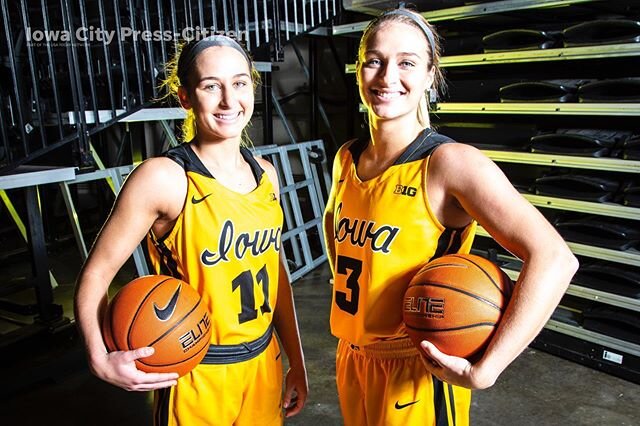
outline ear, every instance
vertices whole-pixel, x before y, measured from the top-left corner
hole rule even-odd
[[[178,87],[178,96],[181,106],[186,110],[188,110],[192,108],[192,106],[187,89],[183,86]]]
[[[429,69],[427,74],[425,91],[429,90],[433,85],[435,77],[435,67],[433,66]]]

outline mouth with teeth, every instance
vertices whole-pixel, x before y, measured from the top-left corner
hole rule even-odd
[[[228,113],[224,114],[220,113],[213,114],[213,115],[217,120],[228,123],[233,122],[234,122],[241,117],[242,111],[237,111],[239,112],[232,113]]]
[[[408,92],[402,91],[391,91],[385,90],[371,89],[371,91],[377,98],[381,100],[386,101],[392,100],[404,95]]]

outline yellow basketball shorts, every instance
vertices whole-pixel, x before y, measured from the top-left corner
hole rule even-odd
[[[269,345],[261,354],[250,360],[228,364],[200,364],[189,373],[179,379],[176,386],[156,391],[154,395],[154,426],[209,426],[213,425],[230,426],[251,426],[255,425],[274,426],[284,424],[281,404],[283,379],[282,362],[280,347],[274,334]]]
[[[471,390],[447,384],[427,373],[418,352],[408,338],[391,342],[383,342],[361,347],[354,346],[343,340],[338,343],[336,363],[336,378],[340,404],[345,426],[404,426],[408,425],[435,426],[469,426],[469,414],[471,399]]]

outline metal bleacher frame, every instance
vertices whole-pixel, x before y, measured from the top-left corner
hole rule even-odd
[[[161,7],[161,2],[144,2],[144,7],[136,8],[132,0],[110,3],[105,0],[97,0],[98,10],[87,8],[84,1],[56,3],[0,0],[2,7],[0,22],[5,34],[0,40],[7,45],[1,65],[7,67],[10,85],[0,93],[10,109],[0,108],[0,158],[6,162],[0,164],[0,199],[29,247],[33,273],[20,288],[32,288],[35,292],[35,304],[20,305],[0,298],[0,309],[34,317],[34,327],[54,331],[61,322],[69,324],[61,305],[54,302],[54,290],[58,284],[50,270],[39,190],[44,186],[57,185],[62,196],[75,241],[82,260],[86,259],[90,242],[85,240],[70,187],[77,184],[106,179],[116,197],[128,175],[143,158],[138,141],[131,140],[132,164],[106,168],[92,144],[100,132],[113,125],[124,125],[128,133],[130,123],[148,122],[160,128],[170,147],[179,144],[172,123],[186,116],[181,108],[156,107],[158,91],[154,81],[162,76],[157,64],[166,62],[175,47],[165,42],[155,45],[148,41],[134,39],[126,46],[122,35],[115,39],[111,51],[103,40],[86,47],[72,42],[62,52],[48,47],[25,44],[20,32],[29,26],[49,31],[63,25],[62,29],[74,34],[79,25],[87,28],[93,21],[96,26],[121,30],[128,22],[136,30],[172,30],[173,35],[185,28],[200,25],[203,29],[212,23],[211,30],[248,30],[246,45],[256,60],[255,65],[262,78],[262,100],[256,103],[257,112],[262,112],[264,145],[254,148],[255,153],[270,158],[280,174],[281,200],[285,216],[282,238],[283,250],[289,259],[286,265],[292,282],[326,260],[324,241],[321,237],[321,217],[329,182],[325,149],[321,140],[298,143],[271,85],[272,63],[283,60],[283,46],[303,34],[329,35],[325,26],[339,12],[340,6],[335,0],[254,0],[232,3],[216,0],[171,5],[171,13]],[[45,163],[48,154],[67,144],[73,147],[72,167],[39,167],[28,165],[35,161]],[[289,145],[273,145],[273,109],[281,120],[287,134]],[[7,190],[23,191],[27,209],[25,224],[14,206]],[[106,94],[98,95],[94,81],[83,87],[83,77],[101,72],[108,83]],[[138,246],[132,255],[138,276],[148,274],[149,270],[142,247]],[[49,103],[32,101],[43,96],[42,77],[49,69],[53,96]],[[19,289],[14,284],[0,288],[0,297]],[[94,63],[119,63],[119,67],[93,68]],[[321,104],[314,109],[331,129]],[[131,77],[117,82],[118,72]],[[305,63],[301,62],[307,77],[311,79]],[[84,66],[77,60],[85,56],[87,60]],[[58,68],[66,73],[58,76]],[[94,171],[85,172],[91,165]]]

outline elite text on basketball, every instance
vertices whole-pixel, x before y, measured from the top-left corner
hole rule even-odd
[[[189,351],[207,332],[211,325],[210,319],[207,312],[205,312],[201,320],[197,324],[195,328],[190,330],[186,333],[180,336],[179,339],[183,349],[183,353]]]
[[[428,318],[439,319],[444,318],[444,308],[445,302],[444,298],[437,298],[418,296],[420,297],[408,296],[410,297],[405,297],[403,310],[408,313],[423,314]]]

